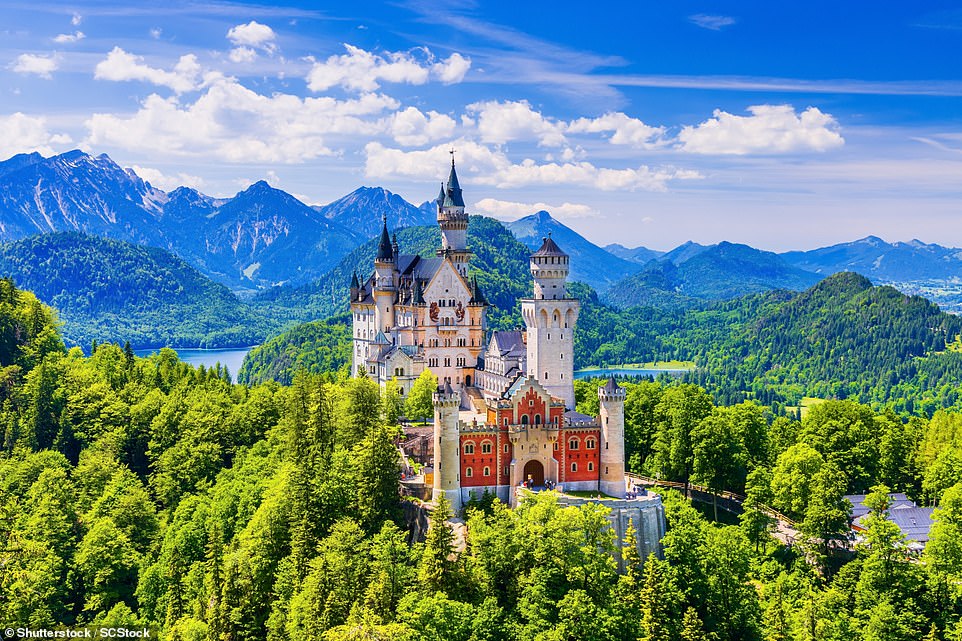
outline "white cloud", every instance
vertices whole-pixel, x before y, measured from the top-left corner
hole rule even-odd
[[[253,62],[257,56],[255,50],[249,47],[238,47],[231,49],[229,54],[229,58],[232,62],[239,63],[246,63]]]
[[[419,85],[427,83],[432,77],[447,84],[461,81],[471,64],[470,60],[456,53],[446,59],[438,61],[430,51],[425,48],[414,50],[421,53],[420,59],[412,53],[400,52],[385,52],[382,56],[345,43],[346,54],[330,56],[325,62],[315,62],[307,77],[309,90],[324,91],[336,86],[353,91],[373,91],[379,88],[380,82],[401,83]]]
[[[86,37],[84,33],[78,30],[72,34],[60,34],[53,38],[54,42],[58,43],[63,44],[73,43],[83,39]]]
[[[196,56],[192,54],[182,55],[171,71],[147,66],[142,57],[131,54],[118,47],[114,47],[105,59],[98,63],[95,69],[95,79],[117,81],[142,81],[161,86],[166,86],[178,93],[182,93],[200,88],[203,84],[202,70]]]
[[[719,31],[723,28],[735,24],[736,20],[732,17],[728,16],[703,14],[696,14],[689,17],[689,21],[698,26],[710,30]]]
[[[52,72],[58,69],[59,65],[57,57],[53,55],[47,56],[23,53],[17,57],[10,67],[14,72],[22,74],[34,74],[46,79],[52,79]]]
[[[402,145],[411,146],[417,146],[453,136],[456,126],[455,121],[448,116],[431,110],[426,114],[414,107],[409,107],[394,114],[391,125],[391,134],[395,141]]]
[[[179,172],[172,175],[165,174],[157,169],[135,165],[130,168],[139,176],[154,187],[169,192],[181,186],[191,187],[195,189],[200,189],[205,183],[203,178],[183,172]]]
[[[546,118],[539,112],[532,109],[527,101],[489,101],[470,104],[466,108],[467,112],[476,116],[478,132],[482,141],[487,143],[502,144],[515,140],[525,140],[536,139],[540,145],[554,147],[563,146],[566,142],[563,132],[564,128],[563,124]]]
[[[432,72],[443,84],[452,84],[461,82],[471,66],[471,61],[455,52],[448,58],[432,65]]]
[[[531,203],[504,201],[491,198],[485,198],[474,204],[474,210],[478,213],[484,213],[503,220],[512,220],[543,210],[548,211],[555,218],[564,219],[590,217],[599,215],[599,211],[587,205],[566,202],[560,205],[551,205],[543,202]]]
[[[500,188],[517,188],[532,185],[553,185],[578,186],[602,190],[630,190],[665,191],[669,181],[702,178],[698,172],[668,168],[652,169],[644,165],[634,168],[619,169],[598,167],[588,162],[545,163],[541,165],[530,159],[514,164],[502,150],[495,150],[472,141],[461,140],[454,142],[460,170],[466,174],[472,174],[473,183],[490,185]],[[377,142],[370,142],[365,147],[365,174],[371,178],[405,178],[422,179],[438,172],[440,158],[444,158],[448,149],[448,145],[439,145],[427,150],[408,151],[388,148]]]
[[[277,34],[268,26],[252,20],[251,22],[234,26],[227,32],[227,37],[235,46],[247,46],[272,51],[277,47],[274,43]]]
[[[164,98],[156,94],[149,96],[135,114],[127,118],[109,114],[94,114],[86,123],[89,133],[86,143],[92,146],[111,145],[125,149],[206,157],[233,162],[267,162],[294,163],[334,153],[327,145],[328,136],[351,141],[358,136],[385,135],[389,120],[384,114],[398,110],[398,101],[380,94],[365,94],[351,100],[339,100],[329,97],[305,98],[281,93],[265,96],[250,90],[230,78],[219,78],[194,103],[182,104],[175,98]]]
[[[277,50],[276,41],[276,33],[268,26],[252,20],[251,22],[234,26],[227,32],[227,37],[235,46],[230,52],[229,56],[231,61],[237,63],[243,63],[252,62],[257,56],[257,49],[272,56]]]
[[[609,140],[612,144],[623,145],[629,145],[634,147],[648,149],[660,146],[665,143],[662,139],[665,133],[665,128],[651,126],[638,119],[630,117],[621,112],[611,112],[596,118],[580,118],[569,123],[566,130],[571,133],[611,133]]]
[[[696,126],[685,126],[678,135],[681,150],[689,152],[707,154],[732,154],[741,155],[753,153],[770,154],[813,151],[821,152],[844,145],[837,122],[834,117],[814,107],[810,107],[798,115],[791,105],[758,105],[747,108],[752,116],[738,116],[719,110],[715,111],[713,117]]]
[[[19,112],[6,116],[0,116],[0,158],[5,159],[15,154],[36,151],[49,156],[55,152],[50,145],[64,145],[71,142],[70,137],[65,134],[52,134],[47,128],[45,118],[30,116]]]
[[[83,18],[80,14],[75,12],[72,16],[71,21],[72,26],[77,26],[82,22]]]
[[[157,27],[149,29],[149,34],[154,40],[160,39],[163,32],[161,28]]]

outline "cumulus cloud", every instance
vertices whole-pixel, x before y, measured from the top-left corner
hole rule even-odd
[[[254,61],[257,56],[255,50],[249,47],[234,47],[229,53],[229,58],[232,62],[239,63],[246,63]]]
[[[374,91],[380,87],[380,82],[420,85],[426,83],[432,78],[448,84],[460,82],[471,65],[471,61],[456,53],[446,59],[438,61],[432,53],[425,48],[415,50],[420,56],[406,52],[385,52],[382,56],[345,43],[346,54],[331,56],[323,62],[315,62],[307,76],[308,86],[311,91],[324,91],[336,86],[352,91]]]
[[[730,154],[741,155],[753,153],[772,154],[815,151],[821,152],[842,146],[844,141],[835,118],[814,107],[810,107],[798,115],[791,105],[758,105],[747,108],[751,116],[737,116],[721,110],[715,110],[712,118],[694,126],[686,126],[679,132],[678,141],[681,149],[688,152],[704,154]]]
[[[611,112],[596,118],[580,118],[569,123],[566,130],[571,133],[610,133],[609,142],[618,145],[628,145],[638,148],[648,149],[664,145],[665,128],[651,126],[638,119],[630,117],[621,112]]]
[[[271,27],[252,20],[251,22],[234,26],[227,33],[228,40],[236,46],[230,51],[230,59],[234,62],[249,62],[256,58],[256,49],[272,55],[277,51],[276,34]]]
[[[39,76],[46,79],[51,79],[53,71],[57,70],[59,66],[59,62],[56,56],[52,55],[48,56],[24,53],[18,56],[10,66],[14,72],[22,74],[31,74]]]
[[[92,146],[111,145],[126,149],[208,157],[231,162],[266,162],[295,163],[334,153],[327,145],[327,137],[349,138],[385,134],[389,121],[388,114],[400,108],[397,100],[380,94],[365,94],[351,100],[339,100],[329,97],[306,98],[280,93],[265,96],[244,87],[234,79],[219,78],[194,103],[182,104],[175,98],[164,98],[155,94],[145,99],[138,111],[128,118],[110,114],[95,114],[85,123],[89,133],[86,143]]]
[[[479,213],[484,213],[503,220],[513,220],[543,210],[548,211],[555,218],[564,219],[590,217],[599,215],[599,211],[587,205],[566,202],[559,205],[551,205],[543,202],[527,203],[497,200],[492,198],[486,198],[477,202],[474,206],[474,210]]]
[[[406,146],[416,146],[451,137],[456,127],[456,123],[451,117],[431,110],[426,114],[414,107],[409,107],[394,114],[391,124],[391,134],[395,141]]]
[[[77,26],[82,22],[83,18],[80,14],[75,12],[72,16],[71,21],[72,26]]]
[[[446,59],[432,65],[432,74],[444,84],[452,84],[461,82],[471,66],[470,60],[455,52]]]
[[[86,37],[84,33],[78,30],[71,34],[60,34],[53,38],[54,42],[61,44],[67,44],[76,42],[85,38]]]
[[[63,145],[71,142],[70,137],[65,134],[55,134],[50,132],[47,127],[45,118],[29,116],[20,112],[7,116],[0,116],[0,158],[7,158],[15,154],[36,151],[49,156],[55,152],[50,145]]]
[[[644,165],[634,168],[621,169],[598,167],[588,162],[551,162],[540,164],[530,158],[514,164],[502,150],[496,150],[469,140],[460,140],[453,144],[457,150],[458,164],[462,172],[471,173],[473,182],[503,188],[515,188],[533,185],[555,185],[578,186],[603,190],[632,190],[665,191],[669,181],[701,178],[697,172],[667,168],[652,169]],[[439,145],[427,150],[406,151],[386,147],[378,142],[370,142],[365,147],[365,174],[371,178],[422,178],[438,172],[438,159],[443,158],[449,146]]]
[[[99,80],[122,81],[141,81],[170,88],[178,94],[198,89],[204,84],[201,67],[195,54],[182,55],[172,70],[167,70],[151,67],[143,62],[143,58],[129,53],[118,47],[114,47],[107,57],[96,65],[94,78]]]
[[[563,124],[545,117],[540,112],[533,110],[527,101],[488,101],[470,104],[466,108],[467,112],[475,117],[471,122],[475,122],[482,142],[500,144],[516,140],[525,140],[536,139],[541,146],[558,147],[566,144]]]
[[[689,16],[689,21],[698,26],[710,30],[719,31],[725,27],[735,24],[736,20],[732,17],[719,15],[699,14]]]
[[[130,168],[139,176],[154,187],[166,191],[172,191],[178,187],[183,186],[199,189],[204,186],[204,181],[201,177],[181,172],[174,174],[165,174],[157,169],[135,165]]]

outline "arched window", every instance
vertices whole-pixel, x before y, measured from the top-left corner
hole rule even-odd
[[[482,454],[492,454],[492,443],[489,441],[483,441],[481,444],[481,450]]]
[[[593,462],[588,462],[587,465],[587,470],[590,471],[588,472],[593,471],[594,467]]]
[[[464,453],[467,454],[474,454],[474,443],[472,442],[467,442],[464,446]]]
[[[470,479],[473,475],[473,470],[471,467],[467,467],[465,471],[465,476]]]
[[[593,438],[590,438],[586,439],[586,449],[595,449],[595,445],[596,445],[595,441]]]
[[[521,424],[526,425],[528,424],[528,415],[522,415],[521,420]]]
[[[571,450],[575,450],[579,449],[579,439],[575,438],[570,438],[568,444],[568,449]]]
[[[571,463],[571,471],[573,472],[577,472],[578,467],[576,462],[572,462],[574,463]],[[470,468],[467,469],[470,471]],[[467,475],[470,476],[470,474]]]
[[[486,466],[483,469],[483,476],[488,477],[490,476],[490,467]]]
[[[536,425],[541,424],[542,420],[541,419],[541,415],[539,414],[535,414],[534,418],[534,422]]]

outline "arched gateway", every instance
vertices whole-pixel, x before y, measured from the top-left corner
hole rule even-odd
[[[545,482],[545,475],[544,468],[541,462],[537,460],[530,460],[525,465],[523,469],[523,480],[526,480],[530,477],[534,486],[544,486]]]

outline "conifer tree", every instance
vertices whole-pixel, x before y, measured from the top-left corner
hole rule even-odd
[[[429,595],[439,591],[451,594],[451,588],[456,587],[456,563],[453,559],[454,553],[454,532],[448,521],[453,516],[447,496],[442,493],[437,501],[426,538],[418,574],[418,579],[423,591]]]

